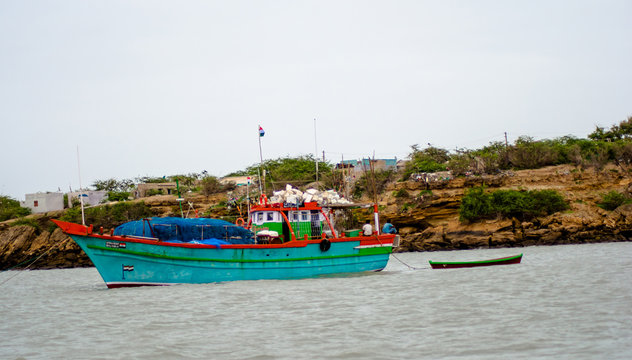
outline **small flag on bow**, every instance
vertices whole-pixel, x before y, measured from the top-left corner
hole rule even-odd
[[[265,134],[265,132],[261,126],[259,126],[259,133],[260,137],[263,137]]]

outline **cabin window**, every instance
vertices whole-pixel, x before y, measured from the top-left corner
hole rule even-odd
[[[302,211],[301,214],[301,221],[309,221],[309,211]]]
[[[267,215],[267,221],[274,221],[274,213],[272,212],[268,212]]]
[[[299,213],[297,212],[291,212],[291,220],[294,221],[299,221]]]
[[[263,221],[263,214],[264,213],[261,212],[257,213],[257,221],[258,223],[262,223]]]

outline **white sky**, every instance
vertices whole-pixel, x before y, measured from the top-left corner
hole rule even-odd
[[[78,188],[77,145],[80,150],[82,184],[87,185],[98,179],[169,175],[204,171],[221,176],[259,162],[258,124],[264,127],[263,154],[265,159],[314,153],[314,118],[319,156],[331,161],[374,155],[379,158],[405,157],[413,144],[472,149],[503,140],[505,130],[511,143],[522,134],[544,139],[567,135],[586,137],[597,125],[609,127],[632,115],[632,1],[593,0],[403,1],[233,1],[56,1],[0,0],[0,193],[24,200],[25,193],[74,189]]]

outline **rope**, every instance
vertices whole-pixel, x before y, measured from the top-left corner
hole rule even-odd
[[[53,246],[47,250],[47,251],[40,255],[27,266],[23,269],[21,270],[27,270],[41,258],[55,248],[65,243],[72,238],[68,237],[67,239]],[[12,276],[1,282],[0,281],[0,286],[4,285],[6,283],[18,275],[22,273],[20,270],[19,272],[17,272]],[[9,269],[2,271],[7,271],[12,269],[24,263],[30,261],[28,260],[26,261],[21,263]]]
[[[419,268],[409,265],[400,259],[393,253],[391,251],[391,254],[389,254],[401,263],[406,266],[411,270],[415,270],[430,269],[429,267]],[[380,242],[381,245],[383,245],[382,241],[380,240],[378,235],[376,235],[376,239]]]
[[[397,260],[401,263],[406,266],[411,270],[417,270],[432,269],[429,267],[424,267],[420,268],[414,267],[410,265],[409,265],[400,259],[393,253],[391,253],[391,256]]]
[[[9,268],[2,270],[0,270],[0,273],[3,272],[9,271],[15,268],[20,266],[25,263],[29,262],[37,257],[33,257],[29,259],[28,259]]]

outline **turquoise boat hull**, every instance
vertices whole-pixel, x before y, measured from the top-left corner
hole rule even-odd
[[[80,230],[81,225],[72,224],[75,230],[64,229],[86,253],[92,261],[106,284],[109,288],[148,285],[166,285],[186,283],[198,284],[239,280],[284,279],[306,278],[332,274],[372,271],[380,271],[386,266],[393,247],[394,235],[387,235],[347,238],[326,239],[328,246],[322,246],[323,240],[305,240],[273,245],[209,245],[163,242],[154,240],[107,235],[93,234],[87,228]]]

